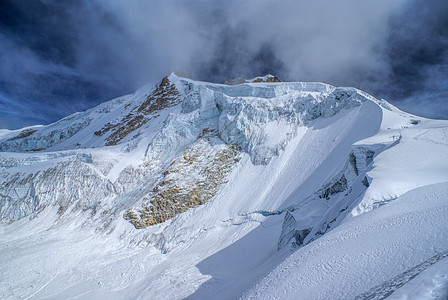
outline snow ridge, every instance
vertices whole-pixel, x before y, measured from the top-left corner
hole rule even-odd
[[[448,179],[448,121],[430,120],[407,114],[387,103],[354,88],[341,88],[321,83],[279,82],[270,75],[228,85],[199,82],[171,74],[154,87],[146,86],[132,94],[109,101],[87,111],[74,114],[53,124],[0,132],[0,263],[4,275],[0,284],[0,298],[83,298],[234,299],[246,292],[242,298],[321,299],[355,298],[395,278],[404,285],[387,285],[388,292],[404,291],[429,280],[420,273],[406,282],[397,277],[409,270],[420,270],[419,265],[448,249],[446,233],[446,183]],[[442,271],[444,258],[431,266]]]

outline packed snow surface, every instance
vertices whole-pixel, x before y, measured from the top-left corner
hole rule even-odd
[[[381,299],[393,292],[408,280],[412,281],[412,276],[417,275],[434,264],[446,264],[445,260],[448,256],[448,233],[446,229],[448,225],[448,183],[442,183],[416,188],[399,197],[391,203],[375,210],[362,217],[351,218],[346,220],[336,228],[318,240],[302,248],[291,255],[241,298],[246,299],[325,299],[353,299],[359,295],[359,299]],[[446,290],[442,289],[437,293],[446,295]],[[419,272],[411,272],[415,266]],[[395,294],[399,295],[401,291],[397,290]],[[426,288],[435,288],[430,285]],[[419,264],[424,265],[418,269]],[[410,293],[410,297],[416,296]]]
[[[408,114],[357,89],[334,87],[323,83],[279,82],[269,75],[234,85],[223,85],[194,81],[171,74],[154,87],[145,86],[133,94],[109,101],[87,111],[74,114],[50,125],[0,132],[0,299],[250,299],[446,299],[448,288],[448,121],[427,119]]]

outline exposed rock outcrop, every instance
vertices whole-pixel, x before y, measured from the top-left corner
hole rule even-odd
[[[34,130],[32,129],[23,131],[17,136],[4,141],[0,143],[0,152],[13,152],[36,151],[44,150],[70,138],[80,131],[88,126],[92,120],[86,117],[81,117],[73,122],[68,118],[61,120],[55,124],[61,123],[57,126],[53,127],[60,127],[52,130]],[[65,124],[66,122],[66,126],[59,126]]]
[[[135,208],[130,210],[125,213],[124,218],[130,222],[137,228],[142,228],[163,222],[191,208],[196,207],[205,203],[215,196],[222,184],[226,182],[227,175],[231,172],[233,167],[240,159],[240,148],[236,145],[219,144],[214,130],[209,130],[205,129],[202,134],[198,136],[198,141],[192,145],[179,157],[174,160],[164,172],[161,180],[144,201],[141,208]]]
[[[110,131],[112,132],[106,139],[106,146],[116,145],[117,144],[130,133],[140,128],[152,119],[158,111],[171,107],[180,103],[180,95],[175,86],[167,77],[164,77],[154,90],[139,107],[136,107],[120,121],[115,124],[108,123],[101,129],[94,132],[95,135],[102,136]]]
[[[268,75],[256,77],[251,79],[237,78],[233,79],[229,79],[223,84],[230,85],[236,85],[244,83],[265,83],[282,82],[278,77],[270,74],[268,74]]]
[[[29,136],[38,131],[35,129],[27,129],[25,130],[24,130],[18,135],[9,139],[9,141],[11,141],[21,139]]]
[[[155,88],[145,87],[133,94],[115,99],[82,113],[77,113],[50,125],[5,134],[0,137],[0,151],[12,151],[25,152],[46,149],[40,156],[27,154],[11,160],[11,156],[5,155],[0,162],[0,170],[16,168],[2,178],[2,216],[15,220],[42,209],[58,197],[68,203],[80,202],[82,207],[87,207],[74,184],[78,175],[85,179],[88,173],[98,186],[97,191],[85,189],[94,203],[117,193],[135,206],[125,216],[138,228],[162,222],[188,209],[207,202],[216,194],[239,158],[240,151],[247,153],[254,165],[266,165],[283,150],[297,133],[298,127],[307,125],[315,119],[330,117],[342,110],[360,106],[368,97],[354,88],[338,88],[320,83],[270,83],[279,81],[277,77],[270,75],[255,78],[244,84],[229,86],[192,81],[172,74],[161,81]],[[367,157],[365,164],[369,164],[369,153],[353,152],[351,157],[352,171],[341,174],[317,193],[325,200],[346,191],[363,167],[363,156]],[[78,161],[79,165],[73,165],[73,176],[65,182],[57,182],[60,191],[57,197],[54,191],[48,191],[48,198],[42,194],[39,186],[43,181],[51,187],[52,174],[59,171],[55,166],[72,167],[68,162]],[[118,145],[108,150],[112,157],[92,160],[92,153],[105,145]],[[50,161],[52,165],[40,164],[25,175],[20,173],[20,167],[42,161]],[[142,185],[141,190],[131,195],[123,195],[138,185]],[[133,158],[130,164],[125,158],[130,152]],[[106,150],[99,149],[96,155],[103,156]],[[140,199],[151,190],[143,204]],[[85,171],[83,176],[76,172],[81,169]],[[68,206],[64,204],[60,211],[65,211]],[[159,179],[159,174],[164,171],[163,177]]]

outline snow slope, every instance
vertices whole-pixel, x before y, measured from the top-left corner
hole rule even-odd
[[[412,269],[434,257],[436,259],[416,270],[417,274],[433,264],[443,263],[448,254],[448,237],[446,229],[448,225],[448,183],[441,183],[416,188],[404,194],[389,204],[379,208],[363,216],[348,219],[336,228],[318,240],[302,248],[291,255],[245,295],[242,299],[352,299],[357,297],[361,299],[382,299],[413,276]],[[407,297],[417,297],[411,291]],[[424,299],[423,294],[417,299]]]
[[[121,299],[233,299],[237,298],[344,299],[358,297],[412,297],[418,287],[426,286],[428,290],[419,296],[444,295],[447,286],[446,253],[446,208],[448,173],[448,121],[426,119],[404,113],[386,102],[353,88],[339,88],[320,83],[294,83],[270,82],[264,77],[233,86],[194,81],[171,74],[154,87],[144,87],[134,94],[114,99],[88,111],[75,114],[53,124],[0,132],[0,177],[0,297],[7,299],[96,299],[100,298]],[[437,281],[432,281],[430,268],[437,270]]]

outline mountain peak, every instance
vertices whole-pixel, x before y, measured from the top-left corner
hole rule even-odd
[[[236,85],[244,83],[265,83],[278,82],[282,82],[279,78],[273,75],[269,74],[268,74],[264,76],[260,76],[250,79],[239,78],[231,79],[227,80],[224,84],[229,85]]]
[[[235,299],[248,289],[248,297],[295,298],[299,292],[306,299],[321,298],[350,299],[417,266],[416,270],[439,249],[447,249],[446,226],[446,195],[448,178],[447,121],[429,120],[408,114],[355,88],[338,87],[316,82],[280,82],[271,75],[244,80],[244,84],[226,85],[191,80],[172,73],[153,87],[144,86],[132,94],[111,100],[84,112],[75,113],[52,124],[0,132],[0,238],[0,265],[4,266],[6,292],[0,290],[2,298],[26,298],[31,295],[61,298],[79,297],[156,298],[182,299],[188,297],[208,299]],[[392,252],[385,269],[383,251]],[[362,282],[352,290],[345,289],[354,282]],[[268,279],[255,283],[268,273]],[[278,294],[278,287],[289,295]],[[318,286],[311,290],[309,282]]]

